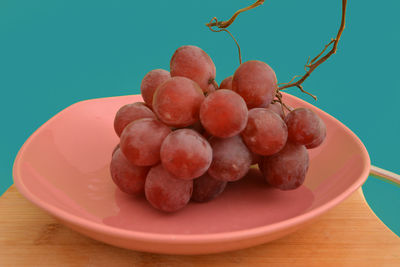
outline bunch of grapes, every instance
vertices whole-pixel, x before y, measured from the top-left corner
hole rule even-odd
[[[223,192],[228,182],[234,182],[244,177],[252,165],[257,164],[268,184],[282,190],[291,190],[300,186],[304,181],[309,163],[308,150],[317,147],[324,141],[326,134],[325,123],[312,111],[305,108],[292,109],[286,116],[280,103],[273,100],[277,91],[277,81],[275,73],[271,67],[264,62],[253,60],[241,64],[233,75],[224,79],[219,87],[215,81],[216,69],[212,60],[203,50],[195,46],[182,46],[173,53],[170,64],[170,72],[160,69],[153,70],[146,74],[142,81],[141,92],[144,101],[126,105],[120,108],[115,117],[114,126],[116,133],[120,138],[120,143],[114,150],[110,167],[112,179],[119,189],[129,194],[144,194],[149,203],[157,209],[168,212],[176,211],[183,208],[189,201],[206,202],[215,198]]]

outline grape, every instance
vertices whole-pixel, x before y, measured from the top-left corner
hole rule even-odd
[[[120,148],[120,144],[118,143],[113,150],[112,155],[112,157],[119,148]]]
[[[188,126],[199,120],[199,112],[200,106],[204,99],[205,98],[201,90],[197,84],[188,78],[182,77],[172,77],[157,88],[153,100],[153,109],[159,119],[167,125],[177,127],[183,127]]]
[[[167,136],[162,144],[160,154],[163,167],[177,178],[188,180],[198,177],[204,174],[210,166],[212,158],[212,150],[210,145],[205,138],[195,131],[190,129],[180,129],[171,133]]]
[[[205,132],[205,130],[200,121],[198,121],[193,124],[187,127],[189,129],[195,130],[197,132],[203,135]]]
[[[200,120],[205,129],[211,134],[215,136],[224,138],[234,136],[240,133],[245,128],[247,121],[248,111],[244,100],[236,93],[230,90],[224,89],[220,89],[209,95],[203,102],[200,108]]]
[[[243,142],[240,136],[236,136],[228,138],[220,138],[212,137],[210,140],[210,144],[212,148],[213,152],[213,157],[211,165],[207,173],[212,177],[218,180],[225,181],[234,181],[238,180],[244,176],[248,171],[251,165],[252,159],[251,153]]]
[[[206,202],[211,200],[215,198],[221,194],[224,190],[228,182],[224,181],[220,181],[213,178],[207,174],[204,174],[204,175],[194,180],[193,185],[193,191],[191,199],[197,202]]]
[[[321,128],[321,133],[318,138],[317,138],[312,142],[311,143],[306,145],[306,148],[309,149],[315,148],[322,144],[326,137],[326,128],[325,123],[322,123]]]
[[[163,168],[164,167],[160,164],[151,168],[147,176],[145,184],[145,194],[146,198],[153,207],[160,210],[167,212],[171,212],[176,211],[183,208],[189,201],[191,197],[193,189],[193,180],[186,180],[178,179],[171,174]]]
[[[140,89],[141,89],[141,94],[145,103],[151,108],[152,108],[153,96],[155,92],[159,85],[160,85],[171,77],[169,72],[165,70],[161,69],[156,69],[147,73],[144,77],[142,81]]]
[[[206,95],[211,94],[211,93],[216,91],[217,88],[218,90],[218,85],[214,80],[215,84],[213,83],[209,84],[208,87],[207,91],[205,93]]]
[[[110,171],[112,179],[119,189],[124,192],[128,194],[140,194],[144,192],[144,188],[146,176],[150,168],[148,167],[142,167],[133,165],[128,161],[119,148],[114,152],[110,166]]]
[[[324,129],[325,127],[324,122],[320,119],[318,115],[309,109],[305,108],[297,108],[287,114],[286,118],[286,122],[288,129],[288,139],[293,142],[297,144],[306,145],[311,145],[311,143],[314,143],[314,147],[320,144],[324,139],[324,135],[326,135],[326,128],[324,134]]]
[[[219,88],[222,89],[230,89],[231,91],[232,87],[232,80],[233,76],[229,76],[225,78],[221,83]]]
[[[216,73],[216,69],[214,64],[210,57],[200,48],[195,46],[188,45],[180,47],[176,50],[171,59],[170,64],[171,77],[180,76],[186,77],[196,82],[201,88],[205,92],[209,92],[210,90],[209,86],[215,78]],[[213,91],[216,89],[213,85],[214,90],[210,89]]]
[[[279,102],[275,102],[270,104],[266,107],[265,108],[272,111],[276,113],[283,119],[285,118],[285,116],[283,112],[282,106]]]
[[[262,172],[265,178],[269,184],[273,186],[282,190],[290,190],[298,188],[304,181],[309,164],[309,158],[308,153],[304,145],[299,145],[289,142],[288,142],[282,150],[276,154],[271,156],[264,157],[262,164]]]
[[[241,133],[244,141],[250,150],[254,153],[262,155],[271,155],[277,152],[283,148],[286,142],[288,133],[287,132],[287,127],[285,123],[278,114],[270,110],[262,108],[254,108],[249,111],[248,122],[246,127],[242,133]]]
[[[262,156],[255,153],[251,152],[252,157],[252,161],[251,165],[257,164],[262,160]]]
[[[150,166],[160,162],[160,149],[163,141],[171,131],[171,129],[155,119],[149,118],[145,118],[143,119],[137,120],[127,125],[121,135],[120,146],[123,153],[132,164],[139,166]]]
[[[118,111],[115,117],[114,122],[114,129],[118,136],[121,136],[121,134],[123,130],[127,125],[133,121],[143,118],[156,118],[155,114],[142,102],[135,102],[137,103],[128,104],[121,107]]]
[[[265,63],[257,60],[252,60],[241,64],[235,72],[233,76],[232,83],[232,90],[236,92],[243,97],[249,109],[257,107],[265,103],[270,103],[273,99],[276,92],[277,86],[277,81],[275,73],[271,67]]]
[[[263,163],[264,161],[264,157],[261,157],[260,161],[258,163],[258,167],[260,171],[263,175],[265,177],[264,171],[264,167]]]

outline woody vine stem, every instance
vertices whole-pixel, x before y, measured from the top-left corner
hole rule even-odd
[[[285,106],[289,111],[289,109],[282,101],[282,95],[280,91],[292,87],[296,87],[304,93],[308,94],[316,100],[316,96],[315,96],[308,92],[303,88],[302,84],[311,74],[316,68],[324,62],[332,55],[336,53],[338,44],[342,34],[345,27],[345,19],[347,3],[347,0],[342,0],[342,12],[341,23],[336,37],[331,40],[318,55],[311,60],[311,62],[309,57],[305,66],[305,75],[297,75],[292,78],[289,82],[285,83],[278,84],[275,97],[276,98],[275,102],[280,102],[284,108]],[[249,6],[236,11],[230,19],[226,21],[218,21],[216,17],[215,17],[208,23],[205,25],[211,30],[215,32],[219,32],[224,31],[228,33],[232,38],[235,42],[238,48],[239,55],[239,59],[240,65],[242,61],[241,58],[241,52],[240,47],[237,41],[231,33],[227,29],[235,20],[240,13],[250,10],[263,4],[265,0],[259,0]],[[325,53],[330,46],[332,48],[326,53]],[[213,29],[213,27],[217,27],[218,29]]]

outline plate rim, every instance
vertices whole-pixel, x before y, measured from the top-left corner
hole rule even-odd
[[[344,124],[337,119],[326,112],[300,98],[283,92],[284,97],[292,98],[304,105],[311,106],[321,112],[326,116],[335,121],[351,136],[360,147],[362,152],[362,160],[366,163],[359,177],[345,190],[328,202],[316,208],[309,211],[285,220],[266,225],[226,232],[198,234],[175,234],[153,233],[122,229],[92,221],[70,213],[42,200],[34,194],[29,191],[22,181],[21,174],[21,160],[25,150],[40,132],[49,124],[70,109],[88,102],[126,97],[132,97],[132,100],[141,99],[140,95],[128,95],[98,98],[79,101],[65,108],[56,114],[34,131],[24,143],[18,152],[13,165],[13,179],[17,189],[23,196],[35,205],[52,215],[72,225],[77,225],[81,228],[96,232],[110,236],[114,236],[123,239],[132,239],[144,242],[158,243],[183,244],[195,244],[236,241],[256,237],[263,236],[295,227],[313,219],[328,211],[346,199],[362,185],[366,180],[368,176],[370,167],[370,158],[367,149],[357,135],[353,132]]]

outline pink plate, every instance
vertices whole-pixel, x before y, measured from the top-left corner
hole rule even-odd
[[[13,168],[14,181],[18,189],[26,198],[76,231],[103,242],[128,249],[169,254],[200,254],[221,252],[245,248],[277,239],[294,231],[341,202],[364,183],[369,173],[370,161],[367,151],[356,135],[336,119],[308,103],[285,93],[285,102],[294,107],[308,107],[318,113],[327,125],[327,139],[321,147],[309,151],[311,163],[304,185],[297,190],[284,192],[270,188],[263,183],[257,170],[251,170],[248,176],[236,183],[231,183],[220,197],[208,203],[202,204],[191,203],[181,211],[171,214],[166,214],[153,209],[142,197],[131,197],[119,191],[110,179],[109,166],[112,151],[119,141],[113,129],[113,119],[116,112],[122,105],[141,100],[141,96],[125,96],[90,100],[77,103],[60,112],[41,127],[27,140],[17,155]]]

